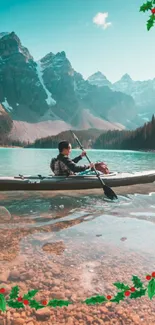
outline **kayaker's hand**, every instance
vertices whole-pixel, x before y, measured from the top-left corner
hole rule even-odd
[[[82,151],[81,156],[82,157],[86,156],[86,152],[84,151]]]
[[[94,163],[90,163],[90,169],[94,169],[95,168],[95,164]]]

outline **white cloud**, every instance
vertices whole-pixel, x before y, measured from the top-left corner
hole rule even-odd
[[[106,22],[107,17],[108,19],[108,14],[107,12],[103,13],[99,12],[100,13],[97,13],[95,17],[93,19],[93,23],[104,29],[106,29],[110,26],[111,26],[112,23],[110,22]]]

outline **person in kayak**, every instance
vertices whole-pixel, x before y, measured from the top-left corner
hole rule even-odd
[[[69,156],[71,152],[72,148],[70,143],[69,142],[64,140],[65,141],[62,141],[58,144],[59,154],[57,157],[52,159],[51,162],[50,166],[55,176],[66,176],[75,175],[75,173],[81,172],[95,167],[96,166],[92,163],[88,165],[79,166],[75,165],[86,155],[86,152],[82,152],[81,155],[78,156],[73,159],[70,159]]]

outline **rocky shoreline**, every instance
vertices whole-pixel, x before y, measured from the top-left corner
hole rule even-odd
[[[126,248],[126,241],[125,237],[120,239],[122,243],[120,247],[116,246],[110,242],[103,241],[101,233],[94,231],[93,235],[88,237],[85,233],[85,228],[80,228],[87,223],[87,218],[96,218],[95,214],[91,213],[65,220],[63,218],[68,215],[70,210],[64,209],[55,212],[53,207],[50,213],[44,213],[42,212],[40,216],[31,214],[31,216],[19,212],[16,214],[11,214],[6,208],[1,206],[0,211],[0,265],[1,269],[0,276],[0,287],[5,289],[4,297],[8,297],[13,286],[18,286],[20,290],[19,296],[21,297],[31,290],[38,290],[35,299],[40,302],[47,302],[52,299],[57,299],[68,300],[73,303],[67,307],[58,307],[54,308],[46,306],[42,309],[36,310],[28,305],[21,309],[7,307],[7,312],[0,312],[0,325],[40,325],[44,324],[49,325],[92,325],[118,325],[122,324],[129,325],[154,325],[155,314],[154,303],[154,297],[151,302],[147,295],[134,299],[127,297],[118,304],[109,301],[99,305],[90,305],[84,304],[81,302],[92,296],[99,295],[109,295],[114,296],[116,292],[114,282],[122,282],[133,286],[131,281],[132,275],[137,275],[143,283],[147,284],[146,278],[146,274],[153,272],[155,269],[153,250],[146,255]],[[3,191],[0,195],[1,203],[12,198],[12,202],[16,202],[20,207],[20,199],[25,201],[31,197],[32,193],[28,192],[20,192],[17,199],[17,192],[8,193]],[[54,193],[37,192],[33,194],[33,200],[42,199],[46,196],[53,197]],[[145,190],[151,191],[150,184],[145,184]],[[101,193],[101,191],[97,190],[96,193]],[[70,195],[75,195],[75,193],[70,193]],[[38,217],[39,227],[37,222]]]
[[[123,264],[123,255],[117,250],[115,250],[116,258],[115,263],[113,263],[110,253],[114,254],[113,248],[106,250],[109,257],[102,261],[98,260],[94,262],[93,259],[82,263],[81,257],[76,254],[74,258],[71,256],[67,258],[61,255],[61,260],[58,261],[56,250],[47,256],[42,253],[40,249],[37,250],[27,245],[24,250],[22,256],[19,255],[17,259],[7,267],[1,265],[0,286],[5,288],[7,295],[10,291],[12,286],[19,285],[21,296],[29,290],[36,289],[40,289],[35,298],[39,301],[44,301],[50,299],[63,299],[72,301],[74,304],[67,307],[61,307],[52,308],[46,307],[40,310],[36,310],[27,306],[22,310],[9,308],[6,313],[0,312],[0,324],[5,325],[42,325],[42,321],[47,325],[53,324],[57,325],[66,324],[68,325],[103,324],[111,325],[124,323],[125,325],[144,324],[153,325],[155,316],[154,305],[154,301],[150,301],[147,297],[142,297],[135,300],[127,299],[119,304],[109,302],[99,305],[89,306],[81,303],[82,300],[95,294],[114,294],[114,286],[111,284],[117,280],[130,283],[131,274],[136,272],[140,275],[144,281],[144,275],[147,271],[147,267],[143,265],[148,261],[141,256],[134,254],[130,258],[129,263]]]

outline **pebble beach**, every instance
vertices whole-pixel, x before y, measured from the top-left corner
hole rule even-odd
[[[108,206],[102,207],[101,194],[95,198],[87,209],[88,202],[84,202],[90,197],[82,198],[80,193],[75,194],[71,193],[57,208],[54,194],[42,192],[38,193],[21,192],[17,199],[16,193],[1,192],[0,198],[5,204],[0,206],[0,264],[1,268],[0,277],[0,288],[6,290],[3,294],[7,300],[13,286],[18,286],[20,290],[18,298],[22,298],[28,291],[38,290],[35,296],[36,300],[45,306],[41,309],[31,308],[28,303],[21,309],[8,307],[5,312],[0,311],[0,325],[39,325],[43,324],[50,325],[107,324],[134,324],[155,324],[155,315],[154,300],[150,300],[147,295],[134,299],[129,296],[119,303],[112,302],[108,300],[101,304],[87,305],[84,301],[92,296],[101,295],[113,298],[117,290],[113,283],[120,282],[133,287],[132,281],[132,275],[138,276],[146,287],[147,285],[146,275],[155,272],[154,249],[138,246],[138,242],[132,247],[132,227],[138,227],[135,222],[144,222],[144,229],[146,220],[134,219],[128,220],[128,216],[118,219],[118,224],[114,225],[117,214],[117,206],[108,218]],[[40,201],[41,206],[46,198],[53,197],[51,208],[42,212],[30,210],[30,214],[21,212],[21,207],[30,203],[33,195],[33,201]],[[72,303],[67,306],[53,308],[48,306],[48,301],[54,299],[66,300]],[[148,224],[148,228],[154,226],[153,216]],[[128,222],[125,229],[120,233],[124,222]],[[99,211],[94,206],[94,202],[97,202]],[[147,184],[146,191],[151,189]],[[110,234],[113,228],[114,234]]]

